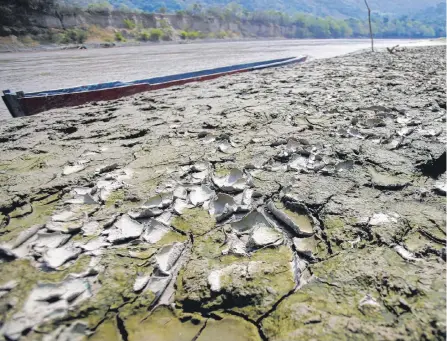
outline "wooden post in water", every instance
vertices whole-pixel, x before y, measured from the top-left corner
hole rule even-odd
[[[369,6],[367,0],[364,0],[366,6],[368,11],[369,29],[370,33],[371,45],[371,49],[373,53],[374,51],[374,46],[373,35],[371,21],[371,11]]]

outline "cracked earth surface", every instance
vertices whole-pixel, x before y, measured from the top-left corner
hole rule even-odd
[[[287,340],[440,340],[446,339],[445,244],[446,142],[445,119],[445,47],[408,48],[399,52],[360,53],[294,66],[227,77],[218,80],[147,93],[112,102],[99,102],[75,108],[56,110],[32,117],[3,121],[0,130],[0,338],[8,340],[118,340],[126,341]]]

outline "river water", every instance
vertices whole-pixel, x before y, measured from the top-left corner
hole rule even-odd
[[[127,81],[184,72],[248,62],[303,55],[307,55],[311,58],[328,58],[371,47],[368,39],[352,39],[350,40],[272,40],[213,42],[182,44],[168,44],[119,47],[108,49],[98,49],[9,53],[0,54],[0,90],[8,89],[29,92],[118,80]],[[375,40],[375,46],[379,48],[398,45],[403,46],[415,46],[441,44],[440,42],[425,40]],[[0,120],[10,116],[6,108],[2,102],[0,108]]]

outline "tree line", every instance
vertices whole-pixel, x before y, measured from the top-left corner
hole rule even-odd
[[[293,25],[297,28],[286,38],[359,38],[368,37],[369,30],[367,20],[361,20],[353,18],[345,19],[338,19],[331,17],[318,17],[303,13],[286,13],[274,10],[250,11],[238,4],[233,2],[225,6],[204,6],[199,3],[192,4],[183,10],[178,10],[174,12],[177,16],[188,15],[206,19],[212,17],[229,22],[237,22],[257,24],[289,26]],[[399,17],[389,17],[376,14],[372,16],[372,26],[375,37],[380,38],[427,38],[442,37],[446,35],[445,20],[445,3],[444,6],[444,16],[429,12],[418,18],[405,16]],[[21,0],[12,2],[23,11],[47,11],[58,6],[69,6],[73,4],[68,0]],[[136,12],[140,11],[126,6],[119,0],[91,2],[84,2],[87,6],[86,10],[95,11],[118,9],[122,11]],[[161,5],[156,12],[160,13],[170,13],[169,9]],[[10,0],[0,0],[0,5],[5,4],[11,4]],[[5,13],[5,20],[10,20],[12,16]],[[133,3],[140,1],[147,0],[134,0]]]

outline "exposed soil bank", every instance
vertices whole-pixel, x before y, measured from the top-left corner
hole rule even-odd
[[[364,53],[311,62],[304,65],[233,76],[210,82],[147,93],[122,100],[48,112],[34,117],[3,121],[0,130],[0,294],[1,334],[11,339],[85,340],[144,340],[149,334],[157,340],[206,340],[219,335],[238,340],[445,340],[445,168],[445,47],[412,48],[396,53]]]

